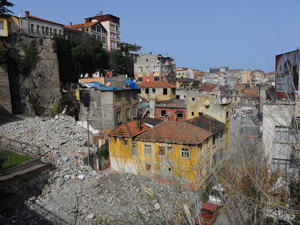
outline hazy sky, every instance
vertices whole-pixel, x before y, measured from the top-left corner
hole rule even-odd
[[[111,14],[120,18],[121,42],[135,43],[143,47],[143,53],[149,53],[166,55],[175,58],[177,68],[183,66],[205,71],[210,67],[227,66],[232,69],[248,69],[250,61],[253,69],[259,69],[269,72],[273,70],[275,63],[275,55],[295,50],[300,46],[300,27],[297,23],[300,19],[300,1],[296,0],[188,0],[98,0],[81,1],[77,0],[54,0],[50,1],[40,0],[11,0],[15,5],[12,10],[17,17],[20,13],[24,17],[24,11],[30,11],[31,15],[67,25],[71,22],[74,24],[83,23],[83,18],[95,16],[102,9],[104,14]]]

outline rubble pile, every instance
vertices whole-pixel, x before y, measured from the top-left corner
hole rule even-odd
[[[111,174],[95,171],[82,161],[88,156],[88,149],[85,145],[87,138],[86,129],[77,125],[76,121],[70,117],[64,117],[53,119],[44,119],[36,118],[13,122],[2,125],[0,129],[1,135],[13,139],[17,143],[9,142],[6,138],[2,138],[1,143],[11,144],[21,151],[33,154],[39,155],[43,161],[52,163],[56,169],[50,173],[48,181],[40,196],[27,199],[25,203],[26,208],[15,212],[10,221],[17,224],[78,224],[140,224],[144,223],[161,224],[161,220],[167,224],[174,221],[186,202],[192,202],[194,195],[177,187],[165,185],[149,178],[127,174]],[[31,143],[20,149],[19,143]],[[97,149],[91,149],[92,153]]]

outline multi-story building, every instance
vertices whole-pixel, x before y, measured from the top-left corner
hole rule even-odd
[[[120,50],[121,48],[120,41],[121,43],[120,32],[120,18],[117,17],[109,14],[104,15],[102,14],[102,10],[100,10],[100,13],[93,17],[86,18],[84,19],[84,23],[88,23],[98,21],[100,22],[107,32],[107,42],[106,40],[107,46],[107,50],[110,51],[116,50]]]
[[[166,119],[169,121],[176,121],[180,122],[181,121],[185,121],[187,118],[186,114],[187,110],[187,106],[186,105],[185,100],[175,99],[170,99],[172,100],[158,101],[155,104],[155,118]]]
[[[169,57],[164,57],[161,55],[152,55],[152,53],[149,54],[146,54],[138,57],[135,59],[134,66],[134,77],[137,81],[138,82],[149,82],[153,81],[158,82],[165,81],[169,83],[175,84],[176,80],[176,74],[175,76],[176,66],[173,58]]]
[[[276,171],[279,166],[280,174],[284,181],[290,184],[291,180],[299,179],[299,158],[300,154],[299,147],[299,119],[295,117],[295,103],[291,101],[280,101],[274,102],[267,102],[263,104],[263,109],[262,142],[265,155],[268,160],[271,170]]]
[[[148,174],[158,178],[162,181],[174,182],[186,185],[191,189],[199,189],[210,175],[210,174],[219,164],[223,159],[224,154],[223,150],[224,144],[223,137],[225,125],[209,117],[205,117],[185,122],[174,122],[168,121],[160,122],[151,128],[141,123],[133,121],[120,126],[110,133],[109,144],[111,166],[111,170],[117,172],[123,172],[143,175]]]
[[[154,99],[158,101],[166,100],[170,100],[171,99],[176,98],[176,86],[166,82],[145,82],[138,84],[139,89],[140,87],[141,93],[141,97],[142,97],[149,101],[150,99]]]
[[[56,36],[63,37],[64,35],[64,25],[59,23],[54,22],[40,18],[33,16],[30,15],[29,11],[25,11],[25,17],[22,18],[21,23],[21,30],[22,32],[32,34],[30,35],[49,37]]]
[[[75,28],[72,27],[72,23],[71,22],[69,26],[66,26],[65,24],[64,29],[64,35],[67,40],[73,40],[78,41],[80,40],[82,35],[84,32]],[[102,44],[104,44],[103,46],[105,47],[105,43]]]
[[[122,42],[121,45],[121,49],[122,51],[133,59],[137,57],[142,55],[142,47],[135,44],[133,44]]]
[[[96,129],[101,130],[112,130],[119,124],[126,121],[131,120],[137,117],[138,109],[138,90],[132,89],[117,88],[109,86],[102,85],[99,83],[90,84],[83,83],[79,84],[84,87],[79,88],[80,104],[80,120],[84,122],[87,118],[91,121],[91,125]],[[87,87],[93,87],[91,88],[85,88]]]
[[[1,14],[0,17],[0,37],[4,37],[5,38],[9,36],[12,32],[16,32],[20,30],[20,21],[18,17],[7,14]]]
[[[103,48],[107,48],[107,39],[108,33],[107,31],[101,23],[102,22],[97,21],[87,22],[86,19],[84,23],[71,25],[71,27],[87,33],[91,35],[94,38],[102,41],[103,45]]]
[[[194,70],[190,69],[192,68],[179,67],[177,68],[176,69],[176,78],[189,78],[193,79],[195,78],[194,74]]]

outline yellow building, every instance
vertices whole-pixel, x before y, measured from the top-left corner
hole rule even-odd
[[[111,166],[111,171],[131,173],[141,175],[149,175],[163,181],[177,184],[186,185],[191,189],[199,189],[210,175],[210,171],[216,167],[223,160],[224,152],[224,144],[223,137],[225,125],[209,116],[203,116],[202,118],[185,122],[178,122],[164,121],[151,128],[147,128],[145,124],[140,124],[140,130],[136,130],[138,123],[133,121],[120,126],[110,133],[110,139],[109,143]],[[135,134],[134,138],[130,137],[129,133]],[[133,130],[128,132],[131,128]]]
[[[171,83],[163,82],[146,82],[138,84],[138,86],[141,90],[141,97],[142,97],[149,101],[151,99],[156,99],[157,101],[168,100],[175,98],[176,98],[176,86],[169,84]]]
[[[20,27],[20,25],[19,21],[20,21],[18,17],[7,14],[0,14],[0,37],[7,37],[13,32],[19,31]]]
[[[194,91],[190,91],[186,93],[186,98],[187,110],[186,115],[188,120],[189,119],[196,117],[200,115],[204,115],[206,114],[212,117],[225,124],[226,125],[225,138],[225,143],[226,145],[225,150],[225,154],[226,154],[228,143],[229,145],[230,123],[230,117],[229,113],[231,106],[231,100],[227,99],[226,98],[226,102],[222,102],[222,99],[219,97],[217,98],[214,96],[206,94],[199,94],[198,92]]]

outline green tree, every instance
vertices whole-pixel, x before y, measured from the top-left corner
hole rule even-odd
[[[12,11],[7,8],[9,7],[13,7],[14,5],[14,4],[6,0],[0,0],[0,13],[13,13]]]

